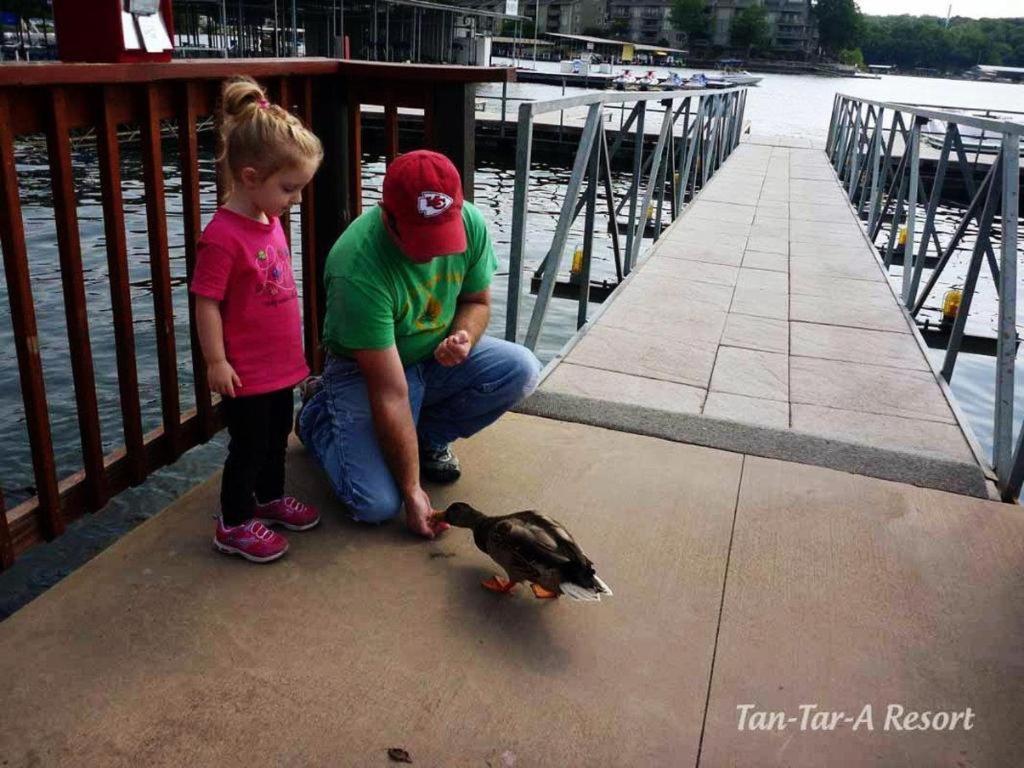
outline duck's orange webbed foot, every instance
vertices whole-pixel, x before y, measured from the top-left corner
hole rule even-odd
[[[537,584],[533,583],[530,586],[536,598],[541,599],[556,599],[560,596],[560,592],[551,591]]]
[[[493,577],[482,582],[483,587],[491,591],[504,594],[509,592],[516,587],[517,582],[503,579],[497,576]]]

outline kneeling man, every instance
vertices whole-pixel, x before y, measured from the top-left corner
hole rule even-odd
[[[447,483],[460,477],[460,464],[450,448],[454,439],[468,437],[489,425],[536,388],[541,364],[527,348],[484,335],[490,316],[490,284],[497,262],[484,219],[477,208],[463,199],[461,180],[455,166],[443,155],[421,149],[395,158],[385,175],[381,204],[353,221],[330,251],[324,268],[327,302],[323,336],[328,353],[322,378],[307,382],[297,423],[299,436],[326,472],[335,493],[357,520],[378,523],[396,516],[404,505],[408,527],[425,537],[433,537],[443,525],[432,520],[433,508],[420,478]]]

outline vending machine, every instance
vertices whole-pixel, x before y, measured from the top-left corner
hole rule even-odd
[[[54,23],[57,37],[59,58],[65,62],[96,62],[117,63],[170,61],[173,48],[173,22],[171,0],[53,0]]]

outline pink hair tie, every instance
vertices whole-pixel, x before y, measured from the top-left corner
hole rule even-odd
[[[257,101],[259,108],[260,108],[265,110],[269,108],[270,104],[268,100],[262,98]]]

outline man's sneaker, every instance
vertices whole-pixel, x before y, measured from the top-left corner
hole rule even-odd
[[[218,550],[227,554],[237,554],[253,562],[262,563],[273,561],[284,555],[288,548],[288,542],[283,536],[269,529],[258,520],[254,519],[241,525],[229,527],[224,525],[222,516],[218,518],[213,544]]]
[[[300,419],[302,411],[309,399],[322,389],[322,377],[311,375],[298,384],[298,390],[300,397],[300,405],[296,413],[294,424],[294,431],[300,442],[303,442],[300,431]]]
[[[459,479],[461,472],[459,461],[448,445],[438,448],[427,448],[420,451],[420,463],[421,475],[432,482],[443,483],[449,483]]]
[[[256,504],[254,512],[254,518],[266,526],[279,525],[293,531],[301,531],[309,529],[317,525],[320,521],[320,516],[316,508],[305,504],[290,496],[286,496],[279,499],[262,504]]]

